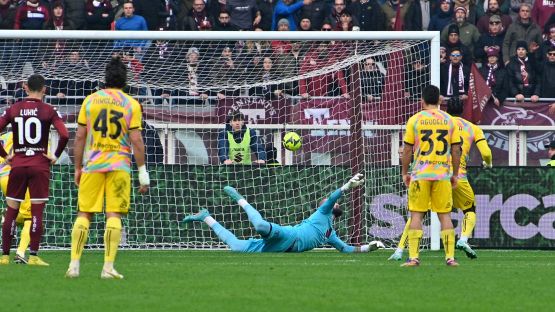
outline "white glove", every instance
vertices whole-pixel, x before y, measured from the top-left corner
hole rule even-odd
[[[141,186],[145,185],[148,186],[150,185],[150,181],[149,174],[146,169],[146,167],[145,165],[138,167],[139,175],[139,181]]]
[[[360,173],[359,173],[354,176],[344,185],[341,188],[342,191],[346,191],[358,186],[364,183],[364,178],[362,174]]]
[[[385,248],[384,244],[380,241],[371,241],[369,244],[361,246],[361,252],[369,252],[374,251],[378,249]]]
[[[486,169],[492,168],[492,164],[488,164],[484,161],[482,161],[483,168],[488,168]]]

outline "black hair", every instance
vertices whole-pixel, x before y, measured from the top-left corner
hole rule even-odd
[[[41,75],[37,74],[33,74],[28,78],[27,83],[28,90],[31,92],[41,92],[45,85],[45,78]]]
[[[105,73],[105,88],[114,88],[121,89],[125,88],[127,79],[127,68],[119,56],[115,57],[112,57],[110,61],[106,66]]]
[[[238,110],[233,110],[229,115],[229,116],[228,120],[231,121],[236,120],[240,120],[245,121],[245,116]]]
[[[431,105],[438,105],[439,103],[440,96],[440,92],[438,88],[436,86],[432,85],[428,85],[423,89],[422,94],[422,98],[426,104]]]
[[[464,103],[459,97],[455,96],[450,98],[447,103],[447,113],[453,116],[461,116],[463,112],[464,107]]]

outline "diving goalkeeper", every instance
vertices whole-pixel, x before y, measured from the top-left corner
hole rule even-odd
[[[329,244],[341,252],[347,253],[360,252],[369,252],[385,246],[380,241],[373,241],[366,245],[358,246],[351,246],[342,241],[337,235],[333,227],[333,220],[342,216],[342,211],[336,203],[343,193],[362,184],[364,180],[362,174],[357,174],[343,186],[332,193],[309,218],[294,226],[283,226],[264,220],[258,211],[253,207],[231,186],[225,186],[224,191],[243,208],[257,233],[261,235],[261,239],[251,238],[242,241],[211,217],[207,209],[203,209],[196,214],[185,217],[182,222],[203,221],[212,229],[221,240],[229,246],[232,251],[241,252],[299,252],[308,251],[325,244]]]

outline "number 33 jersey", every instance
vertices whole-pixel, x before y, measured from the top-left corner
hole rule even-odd
[[[404,141],[407,144],[413,145],[414,161],[411,175],[414,180],[443,180],[451,178],[451,144],[456,144],[461,142],[460,130],[453,117],[446,113],[437,109],[428,109],[420,112],[412,116],[408,121],[406,125],[406,131]]]
[[[0,117],[0,128],[3,129],[7,124],[11,124],[13,135],[13,149],[14,157],[11,164],[12,168],[27,166],[36,166],[49,168],[50,164],[50,160],[42,154],[48,154],[48,147],[51,124],[55,127],[64,139],[64,142],[58,141],[59,148],[56,151],[56,157],[59,157],[67,143],[68,134],[62,119],[58,112],[50,105],[45,103],[38,99],[27,98],[24,100],[16,103],[7,108]],[[63,146],[59,146],[61,142]]]
[[[78,118],[78,125],[86,127],[87,132],[83,172],[107,172],[120,170],[130,172],[131,160],[131,143],[129,137],[129,131],[135,129],[142,130],[142,106],[134,99],[121,90],[117,89],[102,89],[88,96],[82,104]]]

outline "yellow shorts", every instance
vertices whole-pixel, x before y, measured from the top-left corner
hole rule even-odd
[[[475,196],[472,188],[468,180],[458,180],[457,188],[453,189],[452,193],[453,199],[453,207],[458,209],[465,210],[471,208],[474,204],[475,200]]]
[[[431,212],[444,213],[449,213],[452,209],[452,188],[450,180],[442,180],[438,181],[428,180],[413,180],[410,184],[408,193],[409,201],[408,206],[410,211],[421,212],[426,212],[431,208]]]
[[[104,205],[106,212],[128,213],[130,202],[130,194],[131,190],[130,183],[130,173],[123,171],[114,171],[110,172],[103,172],[83,173],[81,177],[78,193],[78,210],[82,212],[97,213],[103,212]]]
[[[31,219],[31,209],[30,194],[28,188],[25,195],[24,201],[20,203],[19,211],[18,215],[16,219],[16,223],[23,223],[23,221],[27,219]],[[0,186],[3,194],[6,194],[7,190],[7,186],[9,178],[9,174],[0,178]]]

